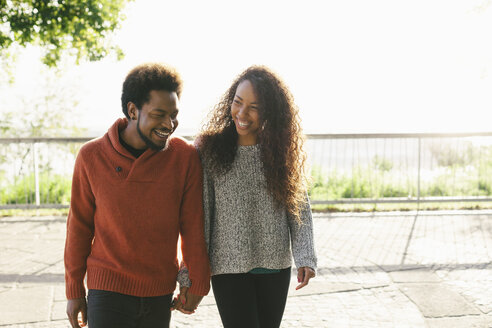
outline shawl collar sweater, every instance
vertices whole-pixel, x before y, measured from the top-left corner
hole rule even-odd
[[[189,269],[192,286],[189,291],[198,295],[206,295],[209,290],[210,270],[203,232],[202,175],[199,157],[194,147],[181,138],[176,137],[170,138],[167,149],[159,151],[148,149],[137,159],[119,143],[119,134],[128,124],[127,119],[118,119],[104,136],[87,143],[79,150],[73,173],[71,204],[67,222],[67,233],[65,249],[65,274],[67,299],[85,297],[84,277],[87,273],[87,288],[106,290],[134,296],[146,297],[170,294],[175,290],[178,269],[177,248],[178,236],[180,233],[183,259]]]

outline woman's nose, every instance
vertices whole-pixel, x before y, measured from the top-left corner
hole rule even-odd
[[[245,117],[247,114],[247,108],[246,106],[242,106],[239,108],[238,115],[240,118],[242,117]]]

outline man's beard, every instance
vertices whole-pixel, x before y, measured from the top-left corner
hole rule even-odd
[[[142,133],[142,132],[139,125],[140,121],[140,114],[137,119],[137,131],[139,135],[141,138],[150,149],[157,151],[163,150],[163,149],[167,148],[169,139],[170,133],[167,140],[166,141],[164,146],[159,146],[155,144],[155,143]]]

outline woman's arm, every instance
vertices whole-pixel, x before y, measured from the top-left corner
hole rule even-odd
[[[291,215],[288,215],[289,225],[291,237],[292,250],[295,264],[298,269],[298,280],[299,284],[296,289],[299,289],[308,284],[310,278],[314,277],[317,266],[317,259],[314,244],[313,227],[312,214],[309,199],[306,192],[305,202],[300,215],[302,223],[297,222]]]

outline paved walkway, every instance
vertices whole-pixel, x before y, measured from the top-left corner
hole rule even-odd
[[[318,275],[309,286],[298,292],[291,288],[282,327],[464,327],[492,327],[492,211],[455,211],[451,212],[420,212],[361,214],[356,213],[316,215],[314,220],[316,245],[319,259]],[[69,327],[65,314],[65,301],[63,281],[63,252],[65,233],[65,219],[60,217],[39,217],[33,218],[14,217],[0,219],[0,327]],[[178,313],[173,315],[172,327],[221,327],[219,316],[212,296],[207,296],[194,315],[188,316]]]

